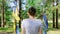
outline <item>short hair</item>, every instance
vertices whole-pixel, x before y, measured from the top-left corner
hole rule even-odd
[[[36,12],[36,8],[32,7],[30,7],[28,11],[28,12],[31,16],[35,16]]]

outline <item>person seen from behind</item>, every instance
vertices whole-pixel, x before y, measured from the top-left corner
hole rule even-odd
[[[40,19],[36,19],[35,17],[36,13],[36,8],[32,7],[30,7],[27,13],[29,17],[30,18],[24,19],[23,20],[21,24],[21,30],[22,28],[21,34],[43,34],[42,31],[42,23]]]

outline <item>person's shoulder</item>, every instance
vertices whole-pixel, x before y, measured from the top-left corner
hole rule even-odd
[[[41,19],[36,19],[36,21],[41,21]]]
[[[41,19],[36,19],[36,20],[39,24],[43,24],[42,23]]]
[[[25,22],[29,19],[23,19],[22,22]]]
[[[21,24],[26,24],[27,20],[28,19],[23,19],[21,22]]]
[[[21,21],[26,21],[28,19],[24,19]]]

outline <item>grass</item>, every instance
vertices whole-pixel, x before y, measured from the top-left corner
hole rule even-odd
[[[12,28],[1,28],[0,26],[0,32],[14,32],[14,29]],[[19,30],[21,33],[21,28]]]
[[[1,28],[0,26],[0,32],[13,32],[13,28]]]

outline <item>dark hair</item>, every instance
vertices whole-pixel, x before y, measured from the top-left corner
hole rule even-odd
[[[30,7],[28,11],[28,12],[31,16],[35,16],[36,12],[36,8],[32,7]]]

